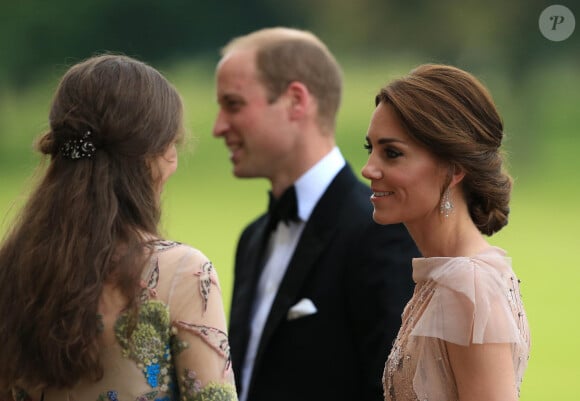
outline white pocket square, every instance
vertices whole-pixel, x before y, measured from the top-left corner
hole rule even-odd
[[[317,313],[317,308],[310,299],[304,298],[297,303],[289,309],[287,316],[287,320],[292,320]]]

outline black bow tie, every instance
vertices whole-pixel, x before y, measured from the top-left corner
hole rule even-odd
[[[268,213],[269,217],[268,228],[271,231],[275,229],[279,221],[283,221],[287,226],[290,221],[299,221],[296,193],[294,186],[291,186],[285,191],[279,199],[274,198],[271,192],[269,194],[269,202]]]

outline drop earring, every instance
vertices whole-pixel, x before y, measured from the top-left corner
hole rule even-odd
[[[454,208],[453,202],[451,201],[450,194],[450,189],[448,186],[442,197],[440,205],[440,213],[444,215],[445,219],[446,217],[447,219],[452,212]]]

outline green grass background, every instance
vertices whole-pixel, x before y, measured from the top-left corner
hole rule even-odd
[[[491,90],[505,121],[510,171],[515,179],[509,226],[490,239],[492,243],[506,249],[513,259],[514,269],[522,281],[522,292],[532,332],[532,352],[521,392],[521,401],[577,399],[580,389],[580,348],[578,344],[580,292],[580,268],[575,251],[580,249],[578,236],[580,185],[579,173],[580,79],[578,66],[554,64],[535,67],[516,83],[497,72],[478,74]],[[232,175],[227,152],[222,142],[211,137],[211,129],[217,108],[213,91],[213,64],[196,60],[160,68],[183,94],[186,111],[186,123],[193,136],[188,146],[182,149],[179,170],[167,184],[163,199],[163,230],[168,238],[185,242],[202,250],[214,263],[219,273],[227,312],[231,296],[232,270],[236,241],[243,227],[266,207],[268,182],[261,180],[237,180]],[[62,71],[55,70],[50,78],[30,89],[0,93],[0,233],[6,230],[32,183],[31,176],[38,158],[31,150],[32,140],[47,127],[47,113],[52,94]],[[337,138],[343,152],[355,170],[360,171],[367,155],[362,147],[376,91],[386,81],[407,71],[417,63],[413,60],[374,60],[370,63],[348,59],[344,64],[345,88],[343,103],[339,116]]]

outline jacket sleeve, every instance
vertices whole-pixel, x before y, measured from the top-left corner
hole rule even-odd
[[[401,324],[401,314],[413,291],[412,270],[411,264],[412,258],[420,256],[417,248],[403,225],[382,226],[371,222],[353,245],[356,257],[352,259],[350,270],[345,281],[348,288],[350,314],[357,344],[364,385],[360,400],[383,400],[382,375],[387,357]]]

